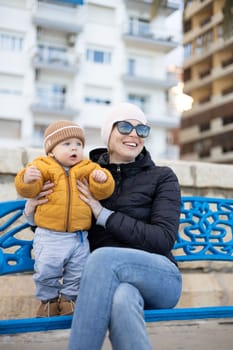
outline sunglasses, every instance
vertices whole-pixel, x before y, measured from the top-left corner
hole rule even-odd
[[[115,124],[120,134],[124,135],[128,135],[135,129],[138,136],[142,138],[147,138],[149,135],[150,131],[150,127],[147,125],[143,124],[139,124],[135,126],[130,123],[131,122],[125,121],[119,121],[115,123]]]

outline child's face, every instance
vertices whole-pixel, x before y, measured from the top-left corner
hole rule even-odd
[[[83,145],[81,140],[77,138],[69,138],[59,143],[55,146],[51,152],[51,156],[52,155],[64,166],[72,166],[80,162],[83,158]]]

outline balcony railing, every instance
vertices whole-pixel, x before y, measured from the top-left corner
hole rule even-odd
[[[135,74],[134,74],[127,73],[123,75],[123,78],[124,82],[131,84],[142,85],[149,87],[158,87],[162,89],[167,89],[172,87],[175,85],[175,81],[173,79],[169,80],[165,79],[161,79],[150,76]]]
[[[43,114],[50,113],[54,115],[75,116],[78,112],[76,109],[71,107],[67,104],[67,96],[66,91],[64,87],[57,86],[53,86],[43,87],[38,86],[36,89],[36,98],[34,102],[31,107],[32,111],[38,113]]]
[[[56,30],[68,33],[78,33],[82,31],[84,17],[81,13],[82,9],[81,10],[82,6],[78,8],[60,6],[59,4],[51,3],[37,2],[33,12],[33,16],[32,18],[34,23],[38,26]]]
[[[72,73],[76,72],[78,68],[78,60],[72,55],[64,48],[59,48],[41,45],[36,49],[32,61],[36,69],[37,68],[42,68],[55,70],[64,71]]]
[[[223,89],[221,93],[222,93],[222,96],[224,96],[232,93],[233,91],[233,85],[227,88]]]
[[[207,95],[209,96],[205,96],[205,97],[200,99],[199,102],[199,104],[204,104],[211,101],[211,95]]]
[[[211,74],[211,70],[209,67],[208,69],[199,73],[199,78],[202,79],[206,77]]]
[[[178,46],[178,42],[175,42],[173,37],[170,35],[162,35],[150,33],[145,34],[139,33],[126,32],[125,34],[124,32],[124,39],[127,44],[134,45],[147,48],[154,48],[157,50],[167,53],[172,50]]]
[[[229,58],[225,60],[222,61],[221,64],[223,68],[224,68],[232,64],[233,64],[233,57]]]
[[[165,44],[169,43],[170,45],[171,43],[176,46],[177,46],[177,42],[175,42],[173,35],[169,30],[162,31],[157,29],[158,30],[153,30],[151,25],[150,22],[140,20],[136,18],[131,18],[128,23],[127,22],[124,26],[124,35],[128,37],[137,38],[158,42]]]

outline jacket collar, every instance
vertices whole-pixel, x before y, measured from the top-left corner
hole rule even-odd
[[[151,158],[150,153],[146,150],[145,146],[142,151],[137,157],[135,161],[131,163],[113,164],[109,164],[109,157],[108,152],[106,148],[101,148],[95,149],[90,152],[90,159],[95,162],[96,162],[102,166],[109,169],[110,171],[114,171],[114,169],[119,169],[123,172],[125,171],[129,171],[139,169],[137,170],[145,169],[155,165]]]

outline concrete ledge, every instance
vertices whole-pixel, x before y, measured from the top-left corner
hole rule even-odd
[[[232,177],[233,179],[233,165],[227,165],[199,162],[187,161],[155,160],[157,165],[163,165],[171,167],[177,175],[181,186],[182,195],[195,195],[215,197],[232,198],[233,194]],[[14,178],[17,172],[29,162],[37,156],[45,154],[44,153],[43,149],[25,148],[18,149],[0,149],[0,174],[1,196],[0,200],[9,200],[17,198],[17,195],[14,186]]]
[[[1,300],[0,307],[0,311],[1,319],[22,318],[35,317],[37,306],[38,308],[38,302],[34,295],[35,291],[34,282],[32,278],[32,275],[28,274],[28,275],[19,274],[17,275],[10,275],[0,276],[1,280],[0,299]]]
[[[187,272],[183,272],[183,290],[181,299],[177,306],[178,307],[194,307],[220,305],[233,305],[233,275],[229,273],[216,272],[212,273]],[[15,318],[34,317],[39,304],[38,300],[34,297],[35,289],[34,282],[31,274],[16,275],[9,275],[1,276],[0,302],[0,309],[1,319]]]
[[[217,278],[215,273],[199,273],[194,272],[190,273],[182,273],[183,283],[183,290],[182,295],[180,301],[177,306],[180,307],[197,307],[206,306],[223,305],[225,300],[225,294],[227,291],[223,289]]]

